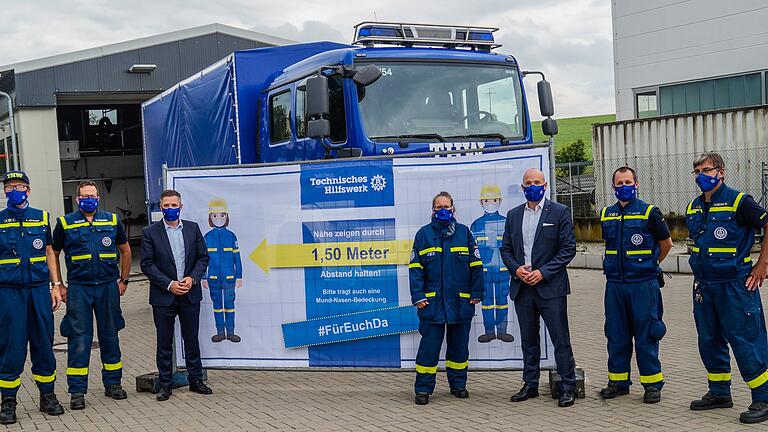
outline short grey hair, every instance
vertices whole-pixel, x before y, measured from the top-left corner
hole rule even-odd
[[[715,168],[720,169],[725,169],[725,164],[723,158],[719,153],[713,152],[705,152],[696,157],[693,162],[693,167],[694,169],[698,166],[706,162],[711,162]]]

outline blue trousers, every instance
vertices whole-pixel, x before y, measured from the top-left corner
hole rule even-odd
[[[61,334],[68,338],[67,380],[70,394],[79,393],[87,393],[90,354],[93,337],[93,320],[95,315],[97,325],[102,367],[102,380],[105,386],[121,383],[122,365],[118,333],[125,325],[120,306],[119,289],[116,282],[91,285],[71,283],[68,288],[66,314],[61,324]]]
[[[520,287],[518,294],[514,301],[520,327],[522,348],[524,361],[523,376],[524,382],[537,388],[539,382],[541,350],[540,345],[540,321],[542,318],[553,342],[557,371],[561,378],[561,391],[575,390],[575,363],[570,340],[567,311],[567,295],[546,300],[540,296],[536,288],[523,283]]]
[[[630,365],[634,343],[641,384],[646,388],[653,387],[660,390],[664,385],[659,356],[659,342],[666,332],[666,327],[662,320],[663,310],[661,291],[656,279],[648,281],[633,283],[607,281],[604,301],[605,313],[605,324],[604,329],[607,340],[609,380],[616,382],[622,387],[627,388],[631,385],[630,374]]]
[[[54,391],[56,363],[53,350],[54,325],[50,292],[47,284],[31,288],[12,288],[0,287],[0,322],[2,326],[0,333],[0,393],[4,396],[15,396],[20,386],[20,376],[24,368],[28,343],[31,359],[33,377],[41,393],[50,393]]]
[[[446,355],[446,371],[450,389],[461,389],[466,387],[469,352],[469,336],[471,323],[451,324],[439,324],[421,321],[419,325],[419,331],[421,338],[416,359],[416,369],[417,373],[414,392],[431,394],[435,388],[437,368],[440,352],[445,334],[447,346]]]
[[[217,333],[221,335],[225,334],[225,329],[227,334],[233,334],[235,326],[235,298],[236,288],[234,287],[216,288],[212,287],[209,289],[213,307],[214,316]]]
[[[486,271],[484,280],[485,294],[482,303],[482,312],[485,334],[502,333],[507,333],[509,305],[508,306],[509,286],[509,278],[506,271],[501,274],[508,276],[505,278],[498,278],[498,275],[490,275]],[[491,276],[497,276],[496,278]]]
[[[768,401],[768,339],[766,335],[766,325],[759,290],[751,291],[746,290],[744,278],[732,281],[713,283],[699,282],[693,293],[693,309],[698,336],[699,352],[707,372],[709,388],[713,394],[724,396],[730,394],[731,374],[730,366],[729,343],[736,358],[742,377],[751,390],[753,401]]]

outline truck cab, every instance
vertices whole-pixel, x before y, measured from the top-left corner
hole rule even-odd
[[[319,53],[285,68],[260,96],[258,159],[262,162],[272,162],[474,149],[496,146],[532,143],[532,131],[523,82],[523,75],[514,56],[495,53],[494,28],[421,25],[366,22],[356,25],[353,45]],[[545,86],[542,103],[551,105],[548,82]]]

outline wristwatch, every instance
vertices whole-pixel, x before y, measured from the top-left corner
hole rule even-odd
[[[56,281],[58,282],[54,282],[50,283],[53,284],[51,285],[57,287],[62,285],[64,284],[60,281]]]
[[[127,279],[120,279],[119,281],[123,283],[123,284],[127,286],[129,284],[130,280],[131,279],[125,278]]]

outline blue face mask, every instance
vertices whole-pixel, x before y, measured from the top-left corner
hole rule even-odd
[[[620,201],[626,202],[631,200],[631,199],[635,198],[637,191],[637,187],[634,183],[633,185],[623,185],[619,187],[614,187],[615,197]]]
[[[539,202],[543,198],[546,189],[546,185],[531,185],[523,188],[524,194],[527,200],[531,202]]]
[[[715,176],[708,176],[702,172],[697,175],[696,180],[697,184],[703,192],[707,192],[712,190],[719,184],[721,179],[717,177],[717,173]]]
[[[99,202],[98,198],[89,197],[87,198],[79,198],[79,207],[83,212],[88,213],[92,213],[96,211],[98,207]]]
[[[14,189],[9,192],[6,192],[6,196],[8,200],[8,207],[15,207],[24,204],[26,201],[28,196],[26,191],[18,191]]]
[[[168,208],[162,209],[162,212],[166,221],[172,222],[178,220],[180,215],[181,208],[177,207],[178,208]]]
[[[436,210],[434,213],[436,219],[442,221],[450,221],[453,216],[453,212],[452,210],[443,208],[443,209]]]

